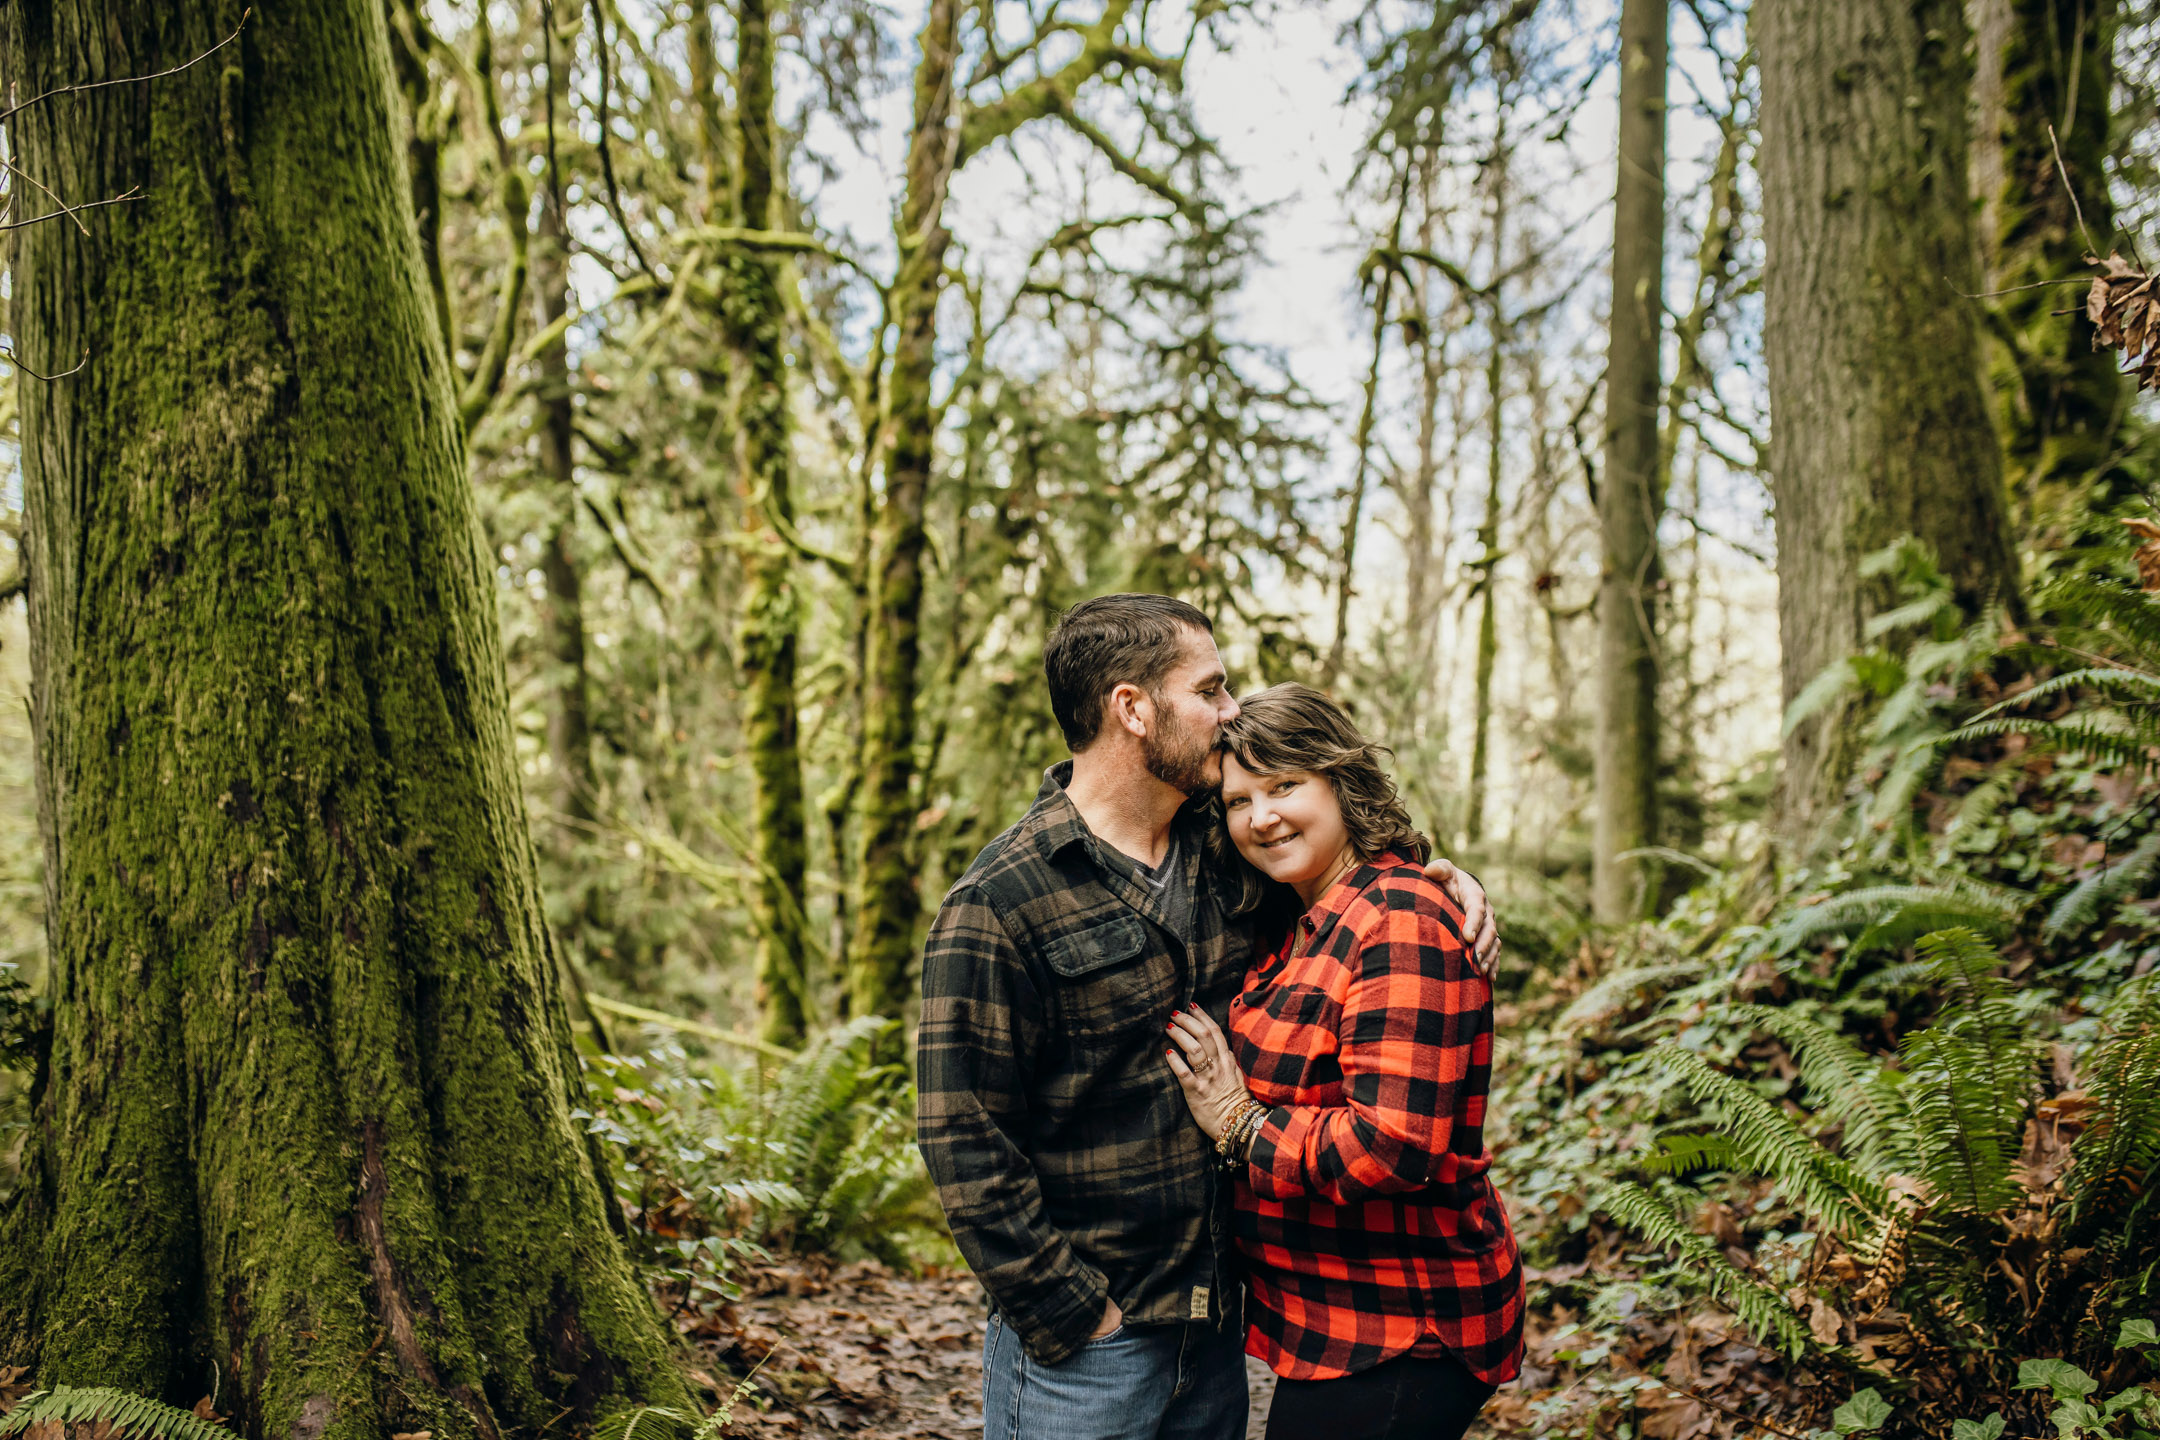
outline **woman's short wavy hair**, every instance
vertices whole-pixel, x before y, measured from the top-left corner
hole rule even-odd
[[[1326,777],[1337,799],[1352,847],[1362,861],[1393,850],[1422,864],[1431,857],[1431,842],[1415,826],[1381,758],[1392,752],[1367,740],[1343,708],[1326,693],[1298,683],[1283,683],[1239,699],[1240,715],[1222,728],[1223,747],[1248,770],[1261,775],[1301,770]]]

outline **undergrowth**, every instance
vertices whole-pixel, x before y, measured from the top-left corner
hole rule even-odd
[[[1757,1416],[1800,1434],[1870,1388],[1889,1396],[1870,1433],[1972,1438],[1990,1413],[2020,1434],[2046,1432],[2047,1399],[2017,1379],[2030,1361],[2067,1364],[2127,1400],[2082,1433],[2128,1436],[2154,1372],[2148,1350],[2118,1343],[2122,1325],[2160,1313],[2160,978],[2160,813],[2160,601],[2127,581],[2127,556],[2096,551],[2038,595],[2025,629],[1994,612],[1964,624],[1927,556],[1904,544],[1869,562],[1900,599],[1870,630],[1872,645],[1802,694],[1792,716],[1860,695],[1868,748],[1831,843],[1799,865],[1770,856],[1715,869],[1657,923],[1617,937],[1546,925],[1572,948],[1503,1012],[1493,1100],[1496,1170],[1530,1265],[1534,1313],[1530,1384],[1546,1386],[1528,1424],[1541,1433],[1678,1435],[1708,1419],[1717,1433],[1745,1433]],[[1716,1414],[1695,1382],[1694,1320],[1706,1305],[1775,1372]]]
[[[738,1267],[779,1251],[821,1254],[840,1260],[871,1257],[906,1269],[955,1259],[913,1137],[914,1088],[906,1066],[883,1058],[897,1022],[866,1016],[824,1032],[785,1064],[695,1055],[670,1031],[648,1030],[649,1047],[639,1054],[584,1054],[593,1108],[575,1113],[610,1152],[617,1193],[639,1254],[679,1290],[679,1309],[710,1310],[736,1296]]]

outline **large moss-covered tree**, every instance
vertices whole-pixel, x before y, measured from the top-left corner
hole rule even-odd
[[[61,94],[10,120],[15,162],[59,196],[142,198],[16,234],[13,338],[25,362],[72,377],[24,384],[22,430],[41,820],[46,842],[53,1029],[39,1071],[22,1188],[0,1222],[0,1347],[46,1383],[111,1384],[187,1403],[216,1384],[244,1434],[306,1437],[565,1433],[630,1400],[686,1403],[660,1324],[617,1245],[604,1180],[572,1114],[578,1087],[513,762],[495,610],[463,467],[460,418],[415,235],[380,0],[294,0],[255,11],[239,41],[177,76]],[[240,21],[240,3],[26,0],[0,13],[4,68],[18,96],[167,69],[202,53]]]
[[[1764,339],[1772,417],[1769,462],[1776,505],[1783,684],[1788,703],[1827,667],[1861,647],[1864,619],[1885,597],[1861,578],[1861,558],[1908,533],[1932,548],[1967,609],[2017,594],[2017,570],[2006,519],[2002,459],[1981,381],[1972,295],[1977,289],[1967,178],[1968,31],[1959,0],[1760,0],[1751,17],[1760,59],[1764,268]],[[1845,780],[1854,729],[1835,705],[1790,730],[1784,743],[1782,793],[1787,818],[1803,827]]]

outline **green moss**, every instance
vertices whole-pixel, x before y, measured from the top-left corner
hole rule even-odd
[[[315,1437],[430,1429],[447,1438],[582,1422],[626,1400],[685,1401],[664,1334],[616,1243],[571,1103],[577,1089],[512,758],[498,630],[463,463],[460,430],[397,147],[382,7],[360,0],[315,0],[251,18],[241,44],[173,80],[50,101],[16,122],[25,162],[80,195],[146,187],[143,202],[102,212],[94,240],[59,225],[25,232],[15,264],[18,340],[32,356],[85,347],[95,358],[78,378],[25,397],[25,466],[43,819],[50,837],[53,1047],[24,1162],[35,1182],[0,1224],[16,1273],[14,1349],[44,1383],[107,1384],[189,1403],[218,1375],[244,1430]],[[81,1],[5,20],[24,86],[139,73],[200,54],[239,17]]]

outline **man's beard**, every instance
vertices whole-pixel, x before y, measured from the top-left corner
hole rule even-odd
[[[1214,748],[1212,741],[1201,739],[1166,707],[1158,703],[1157,710],[1160,722],[1155,732],[1143,739],[1143,758],[1148,773],[1190,798],[1213,788],[1205,773],[1207,762]]]

